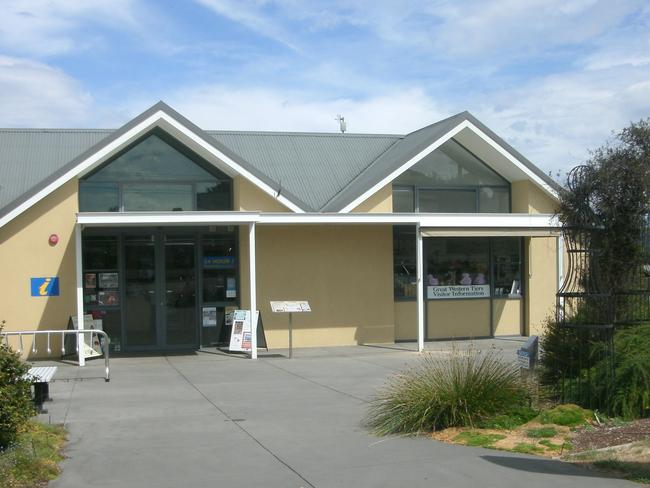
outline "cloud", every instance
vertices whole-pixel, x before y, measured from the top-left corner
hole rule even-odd
[[[264,11],[264,7],[272,2],[249,2],[237,0],[196,0],[201,4],[210,9],[219,15],[241,24],[252,31],[286,46],[295,51],[299,51],[299,49],[286,28],[283,27],[281,22],[276,21],[271,15]]]
[[[67,127],[87,124],[90,117],[89,113],[92,103],[92,97],[72,78],[59,69],[45,64],[23,59],[0,56],[0,120],[0,126],[9,127]]]
[[[94,25],[107,25],[122,29],[132,28],[137,23],[133,11],[135,0],[85,0],[81,1],[71,0],[4,0],[2,6],[2,14],[0,18],[0,46],[7,51],[41,57],[64,54],[88,48],[98,41],[98,34],[88,27]]]
[[[166,101],[199,126],[208,129],[289,131],[312,131],[335,132],[339,129],[334,117],[339,114],[345,115],[349,132],[405,133],[439,120],[443,115],[442,108],[420,89],[403,89],[387,94],[358,99],[344,98],[324,99],[316,94],[289,90],[239,87],[220,84],[185,87],[168,96]],[[138,111],[143,110],[147,103],[138,104]]]

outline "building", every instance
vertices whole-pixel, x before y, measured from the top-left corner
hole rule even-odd
[[[558,189],[554,181],[466,111],[406,135],[342,134],[203,131],[161,101],[117,130],[0,129],[0,263],[4,274],[0,287],[0,318],[9,330],[67,328],[69,317],[91,312],[111,337],[114,352],[199,348],[218,344],[228,334],[223,325],[227,308],[260,309],[269,348],[287,347],[287,315],[271,313],[269,300],[309,300],[313,311],[295,321],[294,346],[323,346],[417,340],[421,348],[425,340],[537,334],[546,316],[552,312],[563,263],[554,218]]]

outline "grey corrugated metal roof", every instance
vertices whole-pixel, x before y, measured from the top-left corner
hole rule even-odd
[[[465,120],[469,120],[500,144],[553,187],[558,187],[554,181],[466,111],[406,135],[290,132],[204,131],[160,101],[118,130],[102,129],[0,129],[0,216],[5,215],[48,184],[102,147],[159,110],[165,112],[228,156],[265,183],[305,211],[339,211],[403,163]]]
[[[282,189],[296,195],[313,210],[319,210],[335,195],[345,188],[355,177],[390,147],[400,140],[400,136],[382,135],[294,133],[214,131],[205,131],[275,181]]]
[[[115,131],[109,130],[74,130],[42,129],[0,129],[0,208],[2,209],[12,202],[19,199],[36,185],[48,178],[82,153]]]

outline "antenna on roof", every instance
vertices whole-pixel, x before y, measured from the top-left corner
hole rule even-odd
[[[345,120],[345,119],[342,115],[338,114],[337,115],[335,119],[335,120],[339,122],[339,126],[341,133],[345,133],[347,126]]]

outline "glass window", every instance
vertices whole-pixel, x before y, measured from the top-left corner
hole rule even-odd
[[[169,138],[160,131],[155,131],[144,139],[91,174],[80,181],[79,204],[81,212],[112,211],[149,211],[232,210],[232,181],[228,176],[195,155],[190,156],[188,150],[177,148],[173,141],[165,142]]]
[[[393,228],[394,248],[394,296],[398,299],[412,299],[416,298],[417,284],[416,249],[415,228],[411,226],[396,226]]]
[[[230,181],[220,181],[215,182],[203,183],[197,183],[196,186],[197,210],[228,210],[232,209],[231,195],[232,191],[231,190],[232,186]]]
[[[411,213],[415,211],[414,200],[414,187],[393,187],[393,212],[398,212]]]
[[[169,183],[159,184],[135,183],[123,184],[122,191],[123,205],[124,211],[186,211],[193,210],[193,190],[191,184],[171,184]]]
[[[494,295],[505,297],[521,297],[522,293],[521,281],[521,238],[494,238],[492,241],[492,249],[494,276]]]
[[[485,238],[433,238],[426,240],[425,255],[425,286],[489,285],[489,240]]]
[[[480,212],[485,213],[510,213],[510,193],[509,188],[499,187],[481,187],[479,191],[479,204]]]
[[[396,179],[395,183],[402,185],[413,185],[434,187],[447,186],[479,186],[486,185],[503,186],[509,183],[457,142],[452,139],[442,145]]]
[[[473,190],[430,190],[422,189],[418,191],[419,208],[419,212],[448,213],[472,213],[476,212],[476,192]]]
[[[94,212],[115,212],[119,211],[119,192],[117,183],[97,183],[85,182],[79,186],[79,206],[83,211]]]
[[[495,172],[452,138],[393,181],[393,212],[465,213],[510,213],[510,183]]]

